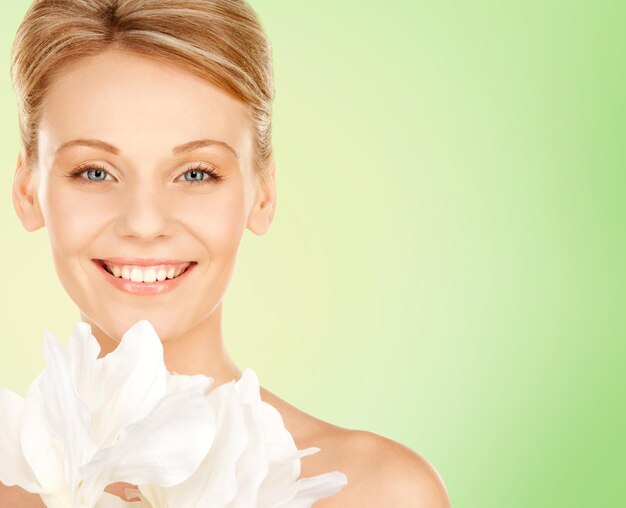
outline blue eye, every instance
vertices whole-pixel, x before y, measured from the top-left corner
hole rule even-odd
[[[213,168],[204,168],[200,165],[197,166],[188,170],[183,174],[185,181],[189,182],[193,184],[201,184],[206,182],[215,181],[221,181],[222,177],[218,174],[217,174]],[[207,178],[204,178],[206,174]]]
[[[108,172],[105,168],[98,165],[92,164],[86,164],[80,166],[75,170],[71,172],[68,176],[72,178],[79,178],[86,181],[86,183],[91,183],[107,181]]]
[[[184,173],[185,179],[187,181],[191,181],[196,182],[201,181],[205,178],[203,177],[209,173],[206,172],[193,169],[188,171]],[[188,175],[192,175],[191,177],[187,178]]]
[[[91,180],[100,181],[105,180],[107,175],[106,171],[105,171],[101,169],[92,169],[84,171],[88,176],[87,179]],[[89,175],[94,175],[92,179]]]

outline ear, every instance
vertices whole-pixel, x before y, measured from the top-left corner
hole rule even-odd
[[[260,236],[266,233],[272,222],[276,207],[275,163],[272,162],[270,171],[259,179],[257,186],[257,191],[254,205],[248,217],[247,229]]]
[[[28,231],[34,231],[44,226],[45,222],[39,206],[37,195],[36,176],[33,169],[27,165],[25,153],[23,149],[19,152],[14,178],[12,195],[14,208],[24,228]]]

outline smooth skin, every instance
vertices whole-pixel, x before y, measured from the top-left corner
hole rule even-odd
[[[182,374],[202,373],[215,379],[216,386],[239,378],[242,374],[225,349],[222,331],[222,300],[233,272],[240,243],[245,229],[262,236],[270,227],[276,207],[275,169],[262,181],[253,166],[253,125],[246,106],[205,80],[181,68],[122,50],[110,50],[74,63],[53,81],[45,100],[39,132],[39,164],[30,169],[21,151],[18,157],[13,189],[14,207],[26,231],[47,227],[55,268],[63,287],[80,311],[81,320],[89,323],[104,355],[115,349],[122,334],[140,319],[149,319],[162,339],[167,369]],[[322,451],[302,459],[302,478],[336,470],[346,473],[349,482],[338,494],[315,503],[315,508],[444,508],[450,506],[443,480],[426,460],[406,446],[374,433],[335,426],[301,411],[261,387],[261,397],[280,412],[299,449],[317,445]],[[142,296],[126,293],[111,285],[91,260],[113,257],[164,258],[198,262],[180,286],[162,295]],[[0,486],[0,506],[43,506],[38,497],[18,489]],[[222,142],[173,156],[173,148],[203,138]],[[66,142],[79,139],[98,140],[114,147],[76,145],[58,150]],[[125,484],[115,484],[106,489],[122,497]],[[102,169],[69,175],[93,163]],[[198,168],[215,171],[222,179],[215,180]]]

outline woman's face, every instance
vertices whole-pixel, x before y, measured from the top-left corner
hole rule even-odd
[[[55,267],[64,288],[80,310],[83,317],[116,341],[138,319],[150,319],[164,342],[183,335],[207,317],[219,306],[231,276],[242,235],[246,228],[263,235],[271,222],[274,206],[274,182],[257,182],[253,165],[253,127],[245,106],[205,80],[171,65],[123,51],[108,51],[74,64],[53,81],[45,98],[39,133],[39,164],[30,179],[20,156],[14,189],[15,206],[27,230],[47,226]],[[181,276],[174,275],[186,267]]]

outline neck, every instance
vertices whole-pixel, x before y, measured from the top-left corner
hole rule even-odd
[[[163,343],[164,361],[168,370],[175,373],[189,375],[201,374],[214,378],[214,388],[229,381],[240,379],[242,373],[230,357],[224,345],[222,330],[222,303],[209,316],[182,335],[168,340]],[[119,339],[115,340],[108,335],[84,316],[80,316],[82,320],[87,322],[91,325],[92,333],[99,343],[101,348],[100,357],[104,356],[115,349],[119,343]]]
[[[222,332],[222,304],[220,303],[213,313],[193,328],[183,335],[164,343],[164,358],[167,368],[172,372],[189,375],[202,374],[214,378],[216,387],[229,381],[239,379],[242,373],[230,357],[225,347]]]

